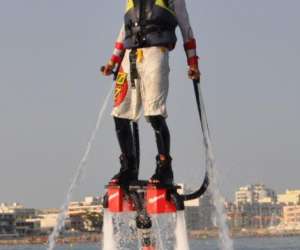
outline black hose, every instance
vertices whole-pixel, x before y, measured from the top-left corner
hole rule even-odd
[[[208,169],[206,169],[204,181],[203,182],[199,189],[198,189],[194,192],[190,194],[187,194],[181,195],[183,199],[183,200],[187,201],[188,200],[192,200],[198,198],[204,194],[208,188],[209,184],[209,176]],[[207,121],[202,117],[202,112],[204,112],[204,110],[201,110],[201,105],[200,98],[199,87],[200,81],[198,80],[193,80],[193,84],[195,96],[196,98],[197,108],[200,120],[200,124],[202,131],[203,135],[205,135],[204,125],[205,127],[205,124],[208,129]],[[206,122],[206,124],[203,123]]]
[[[208,171],[206,171],[204,180],[200,188],[194,192],[190,194],[187,194],[181,195],[184,201],[192,200],[200,197],[205,193],[208,188],[209,184],[209,176]]]
[[[171,200],[174,202],[176,209],[176,211],[183,211],[185,207],[184,206],[184,199],[183,195],[178,194],[176,190],[174,190],[174,191],[170,193]]]
[[[108,193],[106,193],[103,197],[103,208],[107,209],[109,204],[108,203]]]

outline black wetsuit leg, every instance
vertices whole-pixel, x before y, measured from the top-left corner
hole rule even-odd
[[[170,135],[168,127],[166,121],[164,117],[160,115],[156,116],[148,116],[148,119],[152,126],[155,132],[157,146],[158,152],[161,155],[169,156],[170,152]]]
[[[164,117],[160,116],[149,116],[148,118],[155,132],[156,140],[157,144],[158,152],[159,153],[156,158],[156,169],[154,175],[151,177],[150,182],[153,183],[167,184],[169,185],[173,184],[173,180],[174,178],[172,169],[171,164],[172,159],[170,155],[170,135],[169,130]]]
[[[118,140],[122,154],[127,157],[131,157],[134,155],[133,152],[133,135],[129,119],[126,119],[114,117],[116,132]]]
[[[111,182],[114,183],[118,183],[122,185],[127,185],[138,180],[138,170],[134,154],[133,137],[133,133],[131,127],[131,120],[114,117],[115,124],[117,137],[118,139],[122,154],[121,153],[120,160],[121,166],[120,170],[117,174],[113,176]]]

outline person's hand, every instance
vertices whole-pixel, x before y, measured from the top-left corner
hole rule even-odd
[[[194,64],[196,65],[190,65],[189,68],[188,73],[188,77],[193,80],[200,80],[201,73],[199,69],[198,65]]]
[[[101,67],[100,71],[101,71],[103,75],[108,76],[112,74],[113,74],[113,70],[115,66],[115,63],[111,61],[109,61],[105,66]]]

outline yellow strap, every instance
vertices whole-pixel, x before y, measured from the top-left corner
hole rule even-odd
[[[155,6],[156,5],[167,10],[168,11],[173,15],[176,16],[175,12],[168,7],[165,3],[164,0],[156,0],[155,2]],[[130,9],[134,8],[134,1],[132,0],[127,0],[126,14]]]
[[[167,52],[167,48],[163,47],[160,47],[160,49],[162,53],[166,53]]]
[[[168,7],[165,3],[164,0],[156,0],[155,5],[156,5],[167,10],[168,11],[173,15],[176,16],[175,12]]]
[[[127,4],[126,11],[127,13],[130,9],[134,8],[134,1],[132,0],[127,0]]]
[[[138,51],[136,52],[137,54],[137,63],[141,63],[142,62],[144,57],[143,52],[144,51],[140,48],[136,50]]]

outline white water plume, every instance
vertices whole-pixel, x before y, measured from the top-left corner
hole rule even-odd
[[[174,250],[175,240],[174,229],[176,225],[176,217],[175,217],[171,214],[166,213],[164,214],[156,214],[151,216],[152,224],[152,239],[156,250]],[[181,249],[184,250],[186,249]]]
[[[103,227],[103,250],[115,250],[117,249],[115,244],[114,231],[112,214],[107,209],[104,210]]]
[[[201,116],[202,116],[201,123],[203,131],[204,146],[205,146],[206,167],[209,174],[209,178],[210,182],[209,186],[209,190],[212,195],[213,201],[216,211],[216,218],[219,230],[220,240],[220,246],[221,250],[233,250],[233,242],[229,235],[229,231],[226,220],[226,213],[224,209],[224,199],[221,194],[218,184],[218,178],[216,168],[215,158],[213,153],[213,149],[211,141],[210,136],[205,109],[205,107],[200,87],[198,86],[200,98]]]
[[[109,101],[114,86],[112,85],[111,89],[109,91],[99,112],[95,128],[94,129],[88,142],[86,149],[77,169],[70,185],[64,202],[62,206],[61,205],[60,213],[58,217],[56,225],[53,230],[48,240],[48,250],[53,250],[55,246],[56,239],[59,235],[64,226],[65,220],[67,216],[68,207],[72,197],[75,188],[76,188],[80,181],[83,173],[87,164],[88,157],[92,146],[96,136],[98,130],[102,121],[103,116]]]
[[[187,229],[186,224],[184,211],[181,211],[176,213],[177,220],[176,222],[175,235],[176,241],[175,250],[187,250],[191,249],[189,247]]]
[[[220,190],[218,186],[218,182],[217,173],[215,169],[215,165],[211,165],[214,167],[210,169],[209,177],[210,179],[210,184],[209,191],[211,194],[213,199],[213,203],[216,210],[216,219],[217,225],[219,229],[220,242],[220,246],[221,250],[233,250],[233,242],[229,235],[229,230],[226,219],[226,214],[224,206],[225,201],[223,197],[220,192]]]
[[[137,249],[138,243],[139,245],[136,226],[135,217],[136,213],[130,212],[123,212],[121,213],[114,213],[113,216],[114,238],[115,243],[116,245],[116,249],[121,250],[128,250]]]
[[[153,225],[152,229],[154,233],[152,241],[153,239],[155,242],[155,247],[159,250],[164,250],[165,248],[164,242],[162,238],[162,233],[161,228],[158,221],[158,215],[154,215],[151,217]]]

